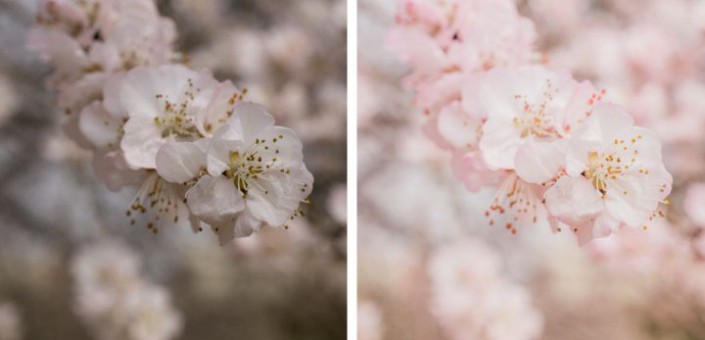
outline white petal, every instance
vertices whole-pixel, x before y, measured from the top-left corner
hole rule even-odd
[[[197,120],[198,122],[197,127],[202,135],[207,136],[212,136],[215,131],[217,130],[228,120],[229,116],[228,112],[234,113],[234,104],[238,99],[231,101],[240,91],[229,81],[218,84],[214,91],[211,99],[206,108],[198,113]]]
[[[198,122],[199,118],[204,115],[204,112],[208,107],[214,97],[216,91],[220,85],[220,84],[213,76],[211,71],[207,69],[199,70],[195,78],[192,79],[193,86],[198,92],[192,97],[190,97],[189,103],[188,114],[194,117]],[[184,96],[183,90],[180,96]]]
[[[225,177],[221,176],[216,177],[205,175],[187,192],[187,204],[192,213],[199,217],[211,225],[218,224],[231,220],[234,215],[242,211],[245,207],[245,203],[240,192],[236,189],[233,183]]]
[[[574,137],[581,140],[588,141],[610,142],[615,138],[629,131],[633,125],[633,119],[626,112],[623,106],[612,104],[599,104],[594,107],[592,116],[586,121],[585,125],[576,131]]]
[[[111,43],[91,42],[91,48],[88,57],[92,64],[100,65],[102,67],[102,71],[107,73],[118,72],[123,65],[123,61],[120,54],[118,47]]]
[[[267,129],[273,127],[275,120],[266,110],[262,105],[246,102],[242,102],[235,105],[234,109],[234,113],[229,123],[232,125],[232,132],[238,132],[238,137],[242,139],[245,145],[249,145],[254,144],[257,137]],[[227,139],[231,139],[229,135],[224,135],[223,138]]]
[[[447,57],[437,42],[420,28],[409,28],[405,27],[404,29],[391,29],[386,40],[387,45],[392,50],[407,64],[413,65],[417,68],[416,72],[427,74],[437,73],[440,69],[446,65]]]
[[[575,177],[580,176],[582,172],[586,170],[588,166],[590,152],[599,150],[603,147],[598,141],[587,141],[576,139],[569,139],[566,151],[566,171],[568,175]]]
[[[582,224],[587,219],[591,218],[602,210],[604,206],[601,196],[588,179],[581,177],[574,177],[564,176],[559,179],[545,194],[546,207],[550,213],[561,221],[569,225]]]
[[[128,118],[127,113],[125,108],[124,108],[120,99],[120,90],[122,86],[122,80],[125,74],[113,74],[106,80],[103,89],[103,104],[106,110],[110,112],[116,117],[121,117]]]
[[[243,213],[238,216],[235,225],[233,229],[233,233],[234,237],[239,238],[250,236],[254,231],[258,231],[261,227],[262,222],[253,217],[247,213]]]
[[[76,40],[72,38],[62,31],[40,27],[34,28],[28,33],[27,39],[29,48],[40,53],[43,60],[52,62],[57,67],[57,71],[66,75],[75,76],[83,73],[83,69],[88,65],[88,59],[83,50]]]
[[[241,238],[249,236],[260,229],[262,222],[252,217],[247,212],[243,212],[225,222],[218,224],[212,226],[218,236],[220,245],[223,246],[231,241],[235,238]]]
[[[288,183],[286,175],[282,174],[268,176],[266,180],[259,181],[258,185],[267,192],[260,190],[249,190],[247,198],[247,209],[255,219],[261,220],[272,226],[281,226],[285,224],[294,211],[298,206],[300,201],[300,188]]]
[[[271,164],[273,168],[277,169],[281,168],[286,169],[290,169],[298,167],[303,161],[303,154],[302,152],[303,146],[301,141],[294,131],[288,128],[277,126],[266,130],[258,136],[262,141],[259,146],[254,146],[253,149],[257,150],[258,156],[262,157],[262,164]]]
[[[483,127],[483,134],[480,140],[479,147],[486,162],[491,168],[498,169],[514,169],[514,161],[517,150],[521,142],[521,138],[519,130],[514,127],[511,117],[503,116],[489,116]]]
[[[206,154],[204,148],[197,143],[187,142],[169,142],[162,146],[159,150],[156,156],[156,169],[160,176],[167,181],[175,183],[184,183],[198,176],[200,171],[205,168],[206,162]]]
[[[234,239],[234,217],[230,220],[219,224],[214,224],[211,226],[213,230],[219,238],[219,243],[222,247]]]
[[[504,180],[505,171],[489,169],[480,152],[455,152],[451,161],[453,175],[463,183],[468,191],[475,192],[484,187],[495,186]]]
[[[527,182],[531,183],[540,184],[547,182],[555,177],[558,173],[565,165],[565,156],[564,145],[561,141],[549,142],[538,142],[531,139],[518,148],[515,160],[515,170],[518,176]]]
[[[69,84],[62,84],[59,89],[59,93],[57,97],[57,102],[60,107],[67,108],[74,112],[79,112],[86,106],[92,102],[101,99],[101,90],[108,78],[104,73],[92,73],[91,74],[87,74],[80,79]]]
[[[80,117],[77,115],[72,115],[65,119],[62,123],[62,129],[66,136],[83,148],[87,149],[91,149],[93,147],[93,143],[89,140],[86,137],[81,131],[79,124],[80,122]]]
[[[312,174],[306,167],[302,162],[298,168],[291,169],[291,173],[289,175],[289,180],[297,187],[299,192],[300,200],[304,200],[311,194],[313,187],[314,179]]]
[[[564,111],[564,114],[560,122],[561,130],[570,133],[574,131],[588,118],[588,113],[592,111],[592,107],[595,100],[592,96],[596,94],[596,88],[588,81],[584,81],[577,84],[573,91],[571,100],[567,104]]]
[[[80,114],[79,123],[79,128],[82,134],[97,148],[104,148],[110,146],[117,147],[119,140],[119,130],[121,122],[113,117],[110,113],[106,111],[101,102],[95,101],[84,108]]]
[[[265,134],[260,134],[263,138],[267,138],[268,142],[274,138],[276,138],[278,142],[271,144],[275,150],[280,150],[280,154],[291,154],[296,155],[295,159],[300,161],[303,148],[303,144],[295,131],[289,128],[280,126],[275,126],[270,130],[266,130]]]
[[[635,161],[631,166],[634,168],[654,168],[660,166],[662,163],[662,148],[659,138],[650,130],[639,127],[634,127],[620,137],[625,141],[625,144],[628,150],[618,149],[618,151],[625,151],[621,154],[625,154],[624,158],[628,159],[634,157]]]
[[[94,172],[99,179],[107,186],[109,190],[116,192],[118,191],[127,185],[134,185],[144,180],[146,172],[141,171],[137,171],[130,169],[123,156],[120,151],[113,151],[103,154],[95,154],[92,161]]]
[[[495,116],[515,117],[522,114],[523,100],[531,104],[537,104],[544,100],[544,92],[546,91],[547,81],[552,79],[555,84],[556,74],[540,66],[528,66],[530,67],[508,68],[496,68],[488,72],[483,82],[479,87],[477,97],[478,103],[481,109],[488,117]],[[522,101],[517,100],[516,95],[522,96]]]
[[[510,70],[497,68],[489,72],[482,83],[479,87],[477,93],[477,101],[483,115],[494,116],[515,117],[518,113],[516,99],[514,98],[517,94],[526,95],[525,91],[532,91],[534,86],[529,86],[524,89],[519,85],[520,79],[519,72]]]
[[[612,218],[608,214],[604,213],[599,215],[595,220],[591,219],[583,224],[581,225],[574,226],[572,231],[576,234],[579,246],[583,246],[597,238],[603,238],[608,236],[619,228],[620,223]]]
[[[607,214],[600,214],[596,220],[593,227],[593,238],[601,238],[608,237],[612,232],[617,231],[620,225],[620,222],[614,219]]]
[[[228,135],[232,135],[232,126],[227,124],[219,129],[210,140],[207,151],[207,171],[213,176],[219,176],[228,169],[229,165],[231,152],[240,152],[246,148],[241,139],[226,139],[222,136]]]
[[[198,233],[208,226],[205,222],[203,222],[196,216],[189,211],[188,217],[189,225],[191,226],[192,230],[194,233]]]
[[[416,106],[426,111],[435,113],[445,106],[452,102],[460,100],[460,95],[458,90],[464,83],[472,80],[468,79],[466,75],[461,73],[451,73],[447,74],[443,74],[440,78],[428,83],[424,83],[422,87],[418,88],[417,95],[415,99]]]
[[[437,147],[443,150],[451,151],[455,148],[444,138],[439,130],[438,121],[438,117],[431,115],[425,122],[421,127],[421,130],[426,137],[436,144]]]
[[[166,97],[171,103],[176,103],[181,97],[189,79],[195,79],[198,75],[196,72],[180,65],[166,65],[158,68],[148,68],[138,67],[133,69],[127,73],[122,82],[120,96],[122,104],[131,117],[140,116],[152,118],[160,114],[163,110],[161,104]],[[162,96],[160,101],[156,96]]]
[[[659,200],[662,201],[666,199],[670,195],[672,188],[673,182],[673,178],[671,174],[670,174],[662,163],[659,168],[658,168],[652,172],[653,180],[659,187]]]
[[[446,106],[440,111],[438,118],[438,129],[441,136],[448,142],[457,148],[463,148],[476,145],[478,136],[477,135],[479,128],[479,122],[473,121],[472,118],[465,113],[462,108],[460,102],[456,102]]]
[[[593,228],[592,221],[589,221],[581,225],[575,226],[571,226],[572,230],[571,231],[576,234],[577,239],[578,243],[581,247],[585,245],[594,239]]]
[[[462,109],[466,114],[471,115],[477,120],[482,120],[486,118],[486,114],[480,105],[480,98],[478,98],[479,88],[482,84],[484,79],[487,74],[485,73],[481,73],[469,76],[468,81],[465,81],[461,90],[461,105]]]
[[[603,139],[609,139],[621,133],[630,129],[633,125],[633,118],[628,114],[623,106],[612,104],[599,104],[593,109],[593,114],[599,122],[601,134]]]
[[[645,182],[645,175],[629,173],[624,175],[617,180],[610,182],[607,188],[606,201],[606,206],[607,210],[613,218],[633,227],[640,227],[644,225],[653,211],[657,208],[660,196],[658,192],[659,187],[654,183]]]
[[[152,118],[140,115],[136,116],[132,116],[124,126],[124,135],[121,141],[121,147],[124,152],[127,163],[133,168],[139,168],[154,169],[156,166],[156,155],[160,147],[167,142],[167,139],[162,138],[160,130],[155,126]]]

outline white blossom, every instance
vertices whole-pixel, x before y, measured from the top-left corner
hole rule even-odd
[[[274,125],[274,118],[260,105],[249,103],[236,104],[232,118],[209,139],[195,142],[173,142],[164,146],[157,156],[157,171],[163,178],[178,183],[196,182],[186,195],[187,203],[191,213],[213,227],[223,244],[234,237],[248,236],[264,224],[277,227],[286,226],[290,219],[300,214],[299,205],[311,193],[313,178],[303,163],[302,145],[297,135],[290,129]]]

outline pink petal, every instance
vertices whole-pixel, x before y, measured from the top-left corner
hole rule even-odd
[[[515,170],[518,176],[529,183],[541,184],[549,181],[557,176],[559,171],[565,166],[565,157],[564,144],[560,140],[555,142],[538,142],[531,139],[521,145],[517,151],[515,159]]]

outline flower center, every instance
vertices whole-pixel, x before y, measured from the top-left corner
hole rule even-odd
[[[556,129],[552,118],[547,111],[550,103],[553,101],[557,89],[554,89],[550,80],[546,80],[545,90],[540,100],[535,103],[530,103],[527,96],[515,95],[515,99],[521,107],[521,111],[513,120],[515,127],[520,130],[521,138],[533,137],[538,138],[560,138],[561,134]]]
[[[599,191],[604,196],[607,191],[607,180],[611,178],[616,180],[616,176],[622,173],[622,166],[614,164],[614,156],[610,155],[603,158],[597,152],[593,151],[588,153],[588,166],[587,170],[583,171],[582,175],[591,180],[594,188]]]
[[[630,142],[620,139],[615,139],[606,152],[600,153],[596,151],[592,151],[588,153],[588,158],[587,169],[580,174],[584,177],[591,180],[593,187],[601,193],[604,199],[608,189],[608,185],[615,186],[615,181],[636,164],[637,158],[639,153],[635,146],[642,137],[640,135],[632,138]],[[648,175],[648,170],[644,169],[639,169],[639,173]],[[626,195],[629,193],[625,190],[622,194]]]
[[[515,117],[513,121],[515,127],[519,129],[521,138],[533,137],[538,138],[545,138],[553,136],[559,137],[559,135],[555,130],[550,122],[550,121],[542,111],[538,112],[539,113],[528,112],[527,111],[523,117]]]
[[[262,163],[263,161],[261,156],[257,156],[257,151],[251,154],[247,153],[242,154],[238,151],[231,151],[229,157],[229,167],[225,172],[225,176],[232,180],[235,186],[241,193],[243,198],[246,198],[252,181],[258,179],[264,170]]]
[[[229,155],[228,164],[228,169],[222,174],[232,180],[234,185],[241,193],[243,198],[246,198],[253,185],[265,194],[269,193],[257,180],[265,176],[268,171],[273,170],[277,170],[283,174],[289,174],[291,170],[280,167],[281,163],[277,156],[280,152],[276,144],[283,139],[283,134],[271,139],[271,143],[264,139],[256,139],[254,144],[244,151],[231,151]]]
[[[162,114],[153,118],[155,126],[161,130],[161,137],[166,138],[170,136],[174,136],[184,138],[200,137],[200,133],[196,127],[195,118],[189,114],[188,110],[192,101],[195,99],[195,95],[200,92],[200,88],[195,88],[191,79],[188,79],[187,87],[181,97],[181,101],[171,102],[167,95],[159,94],[155,96],[159,104],[162,108]]]
[[[193,117],[188,117],[179,113],[167,113],[163,116],[158,116],[154,118],[154,123],[161,131],[161,137],[166,138],[170,136],[174,136],[186,138],[187,137],[196,137],[198,134]]]

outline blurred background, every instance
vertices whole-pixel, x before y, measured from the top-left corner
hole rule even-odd
[[[551,68],[568,68],[577,80],[588,80],[607,90],[610,100],[626,104],[637,124],[656,131],[661,139],[666,167],[674,176],[674,187],[665,218],[645,231],[625,229],[607,239],[594,241],[581,249],[571,233],[552,234],[549,230],[523,230],[516,235],[489,226],[483,215],[495,191],[468,192],[451,174],[449,153],[437,148],[421,131],[424,114],[412,105],[413,95],[402,88],[401,79],[409,72],[385,46],[385,36],[394,22],[398,1],[359,1],[359,233],[359,339],[705,339],[705,147],[705,2],[692,0],[565,0],[517,0],[519,12],[533,21],[539,34],[537,60],[544,60]]]
[[[313,0],[302,2],[267,0],[158,0],[160,13],[175,20],[179,33],[178,48],[187,55],[193,68],[210,68],[219,80],[230,79],[240,88],[248,88],[250,100],[264,104],[281,125],[293,128],[304,141],[305,162],[316,179],[310,205],[303,207],[307,217],[297,219],[287,231],[271,229],[220,248],[212,233],[193,234],[188,226],[178,225],[153,235],[148,229],[130,225],[124,213],[136,191],[110,192],[93,176],[89,153],[80,149],[64,136],[59,125],[60,114],[53,106],[54,94],[44,88],[44,80],[52,71],[25,48],[25,35],[34,22],[35,0],[0,0],[0,207],[0,339],[344,339],[346,332],[346,13],[344,0]],[[141,292],[127,302],[120,293],[126,285],[141,287]]]

